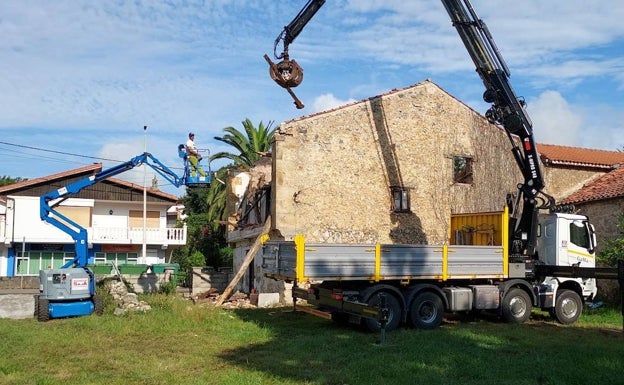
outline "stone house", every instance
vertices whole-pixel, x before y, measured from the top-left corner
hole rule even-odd
[[[561,200],[580,190],[586,185],[607,174],[617,169],[621,163],[624,163],[624,152],[574,147],[539,143],[537,147],[542,164],[543,174],[546,186],[545,191]]]
[[[443,244],[449,241],[449,222],[451,214],[503,210],[507,194],[517,194],[517,183],[523,179],[511,152],[511,145],[507,133],[429,80],[327,111],[287,121],[279,126],[271,156],[263,159],[261,170],[231,173],[229,180],[228,210],[231,214],[227,240],[235,247],[234,270],[238,269],[266,219],[271,218],[271,237],[291,240],[296,234],[303,234],[308,242],[337,243]],[[554,168],[544,171],[548,192],[559,199],[610,171],[612,166],[605,163],[570,167],[558,164],[557,146],[540,145],[551,157],[542,157],[545,166]],[[263,278],[261,261],[259,257],[250,266],[238,290],[284,293],[283,283]],[[270,160],[270,173],[266,168]]]
[[[598,240],[598,250],[605,239],[621,236],[617,227],[617,216],[624,211],[624,169],[620,166],[624,165],[624,152],[539,144],[538,148],[542,162],[548,192],[555,196],[558,203],[574,205],[578,213],[586,215],[595,226]]]

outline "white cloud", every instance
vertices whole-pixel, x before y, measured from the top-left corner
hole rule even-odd
[[[565,100],[561,94],[555,91],[545,91],[534,100],[529,103],[527,109],[533,122],[534,136],[537,142],[548,144],[566,145],[573,146],[581,146],[579,134],[583,121],[582,116],[574,112],[572,106]]]
[[[329,110],[347,104],[357,101],[353,99],[343,100],[336,98],[333,94],[329,93],[327,94],[323,94],[315,98],[313,102],[313,113]]]

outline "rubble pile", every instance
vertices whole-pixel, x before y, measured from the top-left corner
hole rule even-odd
[[[137,294],[128,292],[125,283],[118,281],[110,281],[108,284],[108,292],[113,298],[117,306],[114,312],[115,315],[123,315],[129,312],[146,312],[152,309],[145,301],[138,300]]]

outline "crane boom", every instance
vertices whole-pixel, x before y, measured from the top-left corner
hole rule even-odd
[[[525,108],[525,101],[516,95],[509,81],[510,72],[485,23],[478,17],[469,0],[442,0],[451,20],[475,65],[478,73],[486,89],[482,98],[491,105],[485,116],[491,122],[504,128],[511,142],[513,156],[523,175],[524,182],[518,185],[520,196],[523,200],[521,214],[517,213],[518,203],[515,210],[512,210],[512,224],[514,229],[512,242],[514,253],[534,255],[536,244],[536,227],[538,210],[544,208],[552,209],[555,205],[554,198],[543,192],[544,182],[539,163],[539,157],[533,136],[532,123]],[[521,146],[517,145],[514,135],[520,139]]]
[[[275,55],[276,59],[281,59],[288,55],[288,46],[296,39],[303,29],[311,19],[324,4],[326,0],[310,0],[295,17],[284,29],[277,38],[275,44],[275,49],[282,39],[284,43],[284,49],[281,55]]]

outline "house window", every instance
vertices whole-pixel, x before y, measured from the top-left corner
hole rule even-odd
[[[410,205],[409,194],[409,190],[403,187],[396,186],[391,187],[392,205],[392,212],[411,212]]]
[[[113,264],[117,265],[124,264],[137,264],[138,258],[138,253],[129,252],[96,252],[95,255],[94,261],[96,265],[107,264]]]
[[[463,156],[453,156],[453,179],[454,183],[469,184],[473,184],[473,159],[469,157]]]

